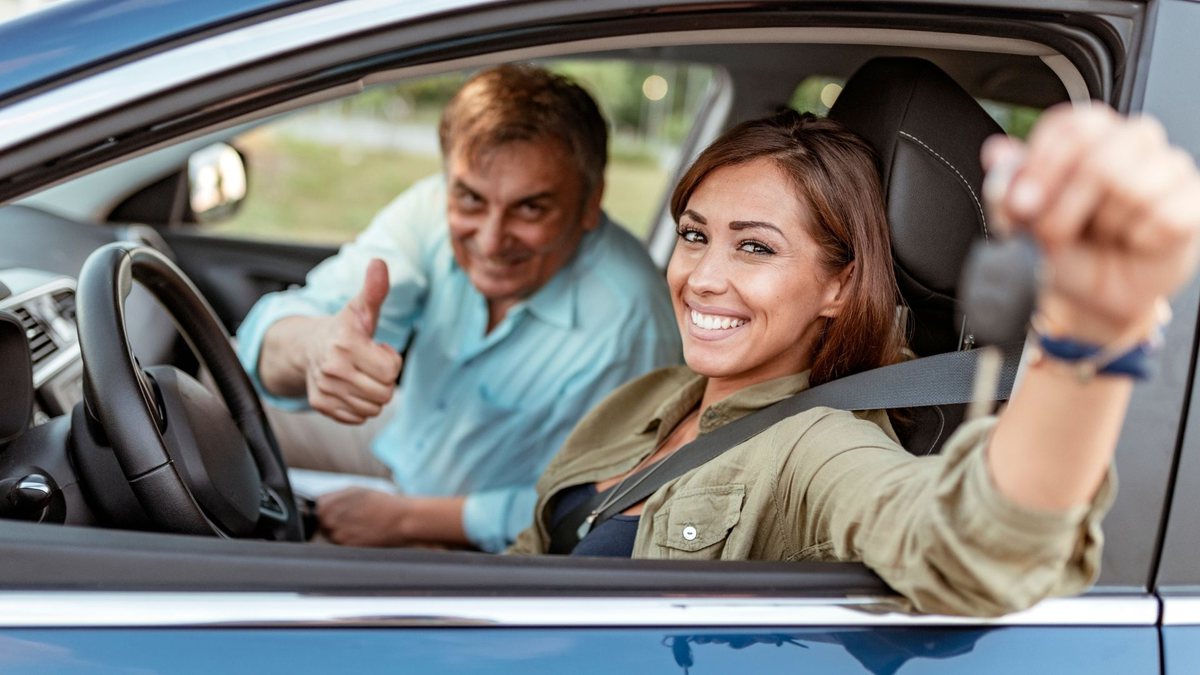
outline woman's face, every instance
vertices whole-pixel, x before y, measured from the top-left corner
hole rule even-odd
[[[667,273],[687,364],[697,373],[739,388],[808,369],[812,351],[823,317],[833,317],[841,305],[840,291],[850,269],[829,274],[818,263],[818,247],[809,233],[810,213],[783,172],[771,160],[761,159],[712,171],[693,192],[679,221],[678,237]]]

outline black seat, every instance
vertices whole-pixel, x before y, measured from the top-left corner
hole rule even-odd
[[[969,317],[964,320],[956,304],[956,292],[968,250],[977,239],[989,237],[981,190],[983,171],[978,154],[984,139],[1003,130],[964,89],[934,64],[917,58],[877,58],[865,63],[849,80],[828,114],[868,140],[878,153],[892,239],[893,260],[900,292],[909,309],[910,347],[921,356],[951,351],[971,345]],[[917,455],[935,451],[946,436],[945,430],[955,428],[962,419],[962,406],[909,410],[906,428],[898,428],[906,447]]]
[[[912,58],[877,58],[866,63],[850,79],[828,115],[866,138],[877,151],[892,235],[893,256],[898,284],[911,313],[911,347],[920,356],[958,349],[964,332],[955,304],[956,290],[968,249],[976,239],[989,236],[981,195],[983,172],[979,157],[980,146],[987,137],[1004,131],[950,76],[928,61]]]

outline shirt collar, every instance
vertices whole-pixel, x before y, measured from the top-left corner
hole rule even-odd
[[[554,326],[566,329],[574,328],[576,324],[576,309],[577,289],[575,264],[580,252],[577,251],[570,261],[552,277],[550,281],[536,291],[521,304],[534,316]]]
[[[809,370],[798,374],[781,377],[747,387],[712,405],[700,415],[699,434],[705,434],[726,424],[809,388]],[[692,411],[700,404],[708,378],[693,373],[678,391],[660,404],[644,428],[643,433],[657,429],[659,442],[669,433]]]

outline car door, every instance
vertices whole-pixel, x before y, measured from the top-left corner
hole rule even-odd
[[[1195,329],[1197,288],[1180,297],[1161,376],[1140,388],[1118,452],[1122,494],[1106,525],[1110,540],[1099,588],[1084,597],[1047,601],[1027,612],[991,620],[914,616],[863,566],[771,563],[682,563],[504,558],[442,552],[361,550],[4,522],[0,526],[6,563],[0,607],[5,666],[32,672],[136,668],[169,670],[256,669],[295,671],[356,667],[504,671],[553,670],[660,672],[753,670],[871,672],[1159,672],[1158,600],[1150,588],[1176,447],[1183,425]],[[273,105],[394,68],[419,70],[534,56],[724,44],[767,56],[780,43],[836,44],[812,53],[844,65],[878,52],[966,58],[980,48],[1004,51],[1041,46],[1028,58],[1041,59],[1075,101],[1096,95],[1126,110],[1152,109],[1165,94],[1148,59],[1161,47],[1149,28],[1194,13],[1186,2],[1147,7],[1128,3],[991,6],[962,2],[949,11],[913,3],[828,9],[773,3],[626,3],[386,3],[352,0],[315,5],[264,24],[271,36],[296,36],[292,42],[272,43],[251,23],[218,38],[240,38],[238,56],[213,69],[60,120],[3,137],[24,152],[51,152],[47,139],[95,154],[63,153],[60,163],[38,163],[15,151],[0,160],[6,197],[168,140],[164,130],[186,136],[248,119]],[[261,289],[287,283],[325,251],[295,251],[170,231],[169,245],[215,293],[245,303],[253,284],[221,282],[222,275],[265,278]],[[84,77],[61,91],[19,100],[8,112],[27,114],[95,84]],[[151,72],[132,60],[110,73],[142,83]],[[727,106],[749,116],[753,92]],[[210,105],[193,117],[197,96]],[[69,435],[60,423],[43,433]],[[187,46],[202,56],[202,39]],[[121,140],[95,146],[97,137]]]
[[[1156,587],[1162,599],[1163,672],[1167,675],[1192,672],[1200,660],[1200,592],[1200,513],[1200,421],[1195,407],[1191,406],[1177,456],[1177,474],[1172,486],[1169,519],[1164,534],[1165,542],[1155,578]],[[1169,63],[1191,58],[1195,50],[1191,35],[1200,22],[1200,7],[1187,3],[1162,3],[1158,8],[1152,60],[1147,77],[1143,109],[1161,118],[1174,141],[1181,143],[1195,156],[1200,155],[1200,130],[1191,111],[1199,104],[1197,77],[1193,69],[1170,69]],[[1194,398],[1196,379],[1189,383]],[[1188,294],[1185,301],[1195,302],[1195,295]]]

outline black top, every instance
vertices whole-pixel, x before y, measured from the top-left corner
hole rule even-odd
[[[631,557],[640,517],[617,514],[598,525],[581,540],[571,552],[571,555],[606,557]],[[551,528],[564,517],[593,497],[596,493],[595,484],[589,483],[570,487],[564,490],[557,496],[551,521]]]

